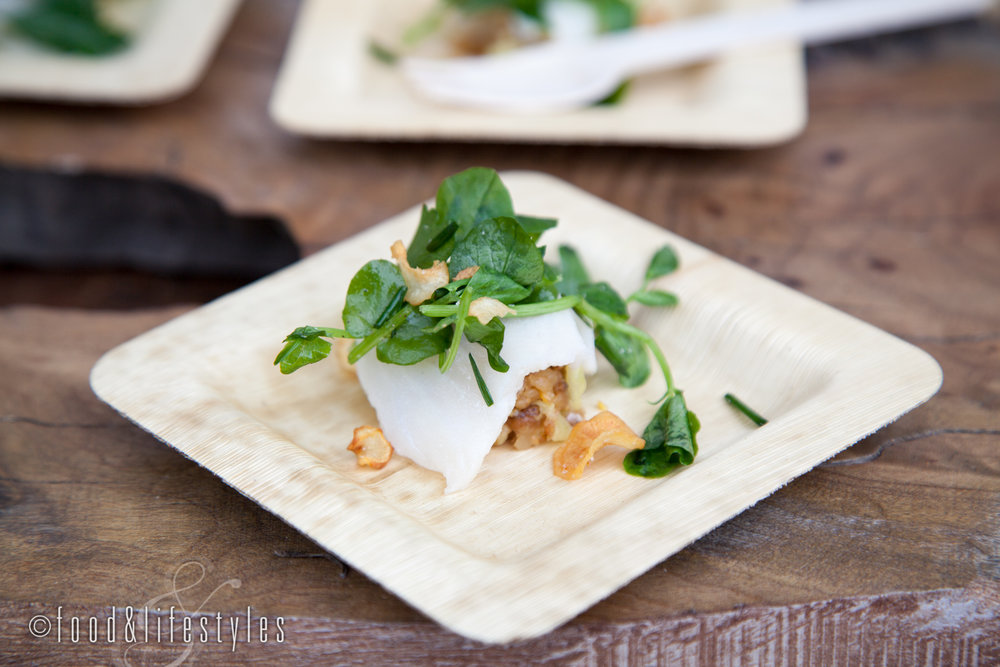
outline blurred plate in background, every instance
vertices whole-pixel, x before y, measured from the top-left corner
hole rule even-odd
[[[0,41],[0,97],[103,104],[141,104],[165,101],[182,95],[197,83],[239,4],[239,0],[122,0],[107,6],[109,17],[131,36],[131,45],[116,54],[97,57],[64,54],[46,50],[10,34]]]
[[[433,0],[306,0],[300,11],[271,102],[271,114],[280,125],[291,132],[320,137],[383,139],[517,141],[568,143],[620,143],[710,146],[762,146],[787,140],[800,132],[806,121],[805,77],[800,46],[785,44],[735,53],[701,66],[640,77],[633,81],[623,102],[617,105],[593,107],[573,112],[532,116],[495,114],[439,106],[418,98],[406,85],[399,71],[369,55],[371,39],[391,47],[405,29],[426,13]],[[677,0],[677,16],[784,3],[788,0]]]

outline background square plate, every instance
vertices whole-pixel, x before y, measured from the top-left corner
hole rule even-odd
[[[119,53],[103,57],[91,57],[61,54],[41,48],[25,40],[6,35],[0,43],[0,96],[59,101],[118,104],[142,104],[163,101],[183,94],[196,84],[239,4],[239,0],[121,0],[106,6],[117,24],[125,27],[132,40],[131,46]]]
[[[929,398],[941,384],[941,369],[927,353],[878,329],[772,281],[547,175],[521,172],[503,175],[519,212],[560,217],[559,227],[545,234],[549,247],[571,241],[595,276],[607,276],[624,293],[638,286],[652,249],[671,242],[679,253],[682,269],[657,283],[681,296],[674,309],[637,309],[636,322],[659,340],[690,405],[704,423],[695,464],[657,481],[625,475],[618,447],[601,450],[580,481],[568,482],[552,476],[550,445],[519,452],[509,447],[494,448],[469,488],[443,496],[444,478],[397,456],[381,471],[359,468],[347,447],[354,427],[377,422],[357,382],[331,360],[283,377],[271,364],[285,334],[301,324],[338,324],[348,279],[368,259],[387,256],[392,241],[410,238],[420,216],[417,207],[253,284],[165,324],[107,353],[92,370],[92,389],[117,410],[444,625],[468,637],[495,642],[535,636],[552,629],[802,473]],[[652,414],[651,401],[663,391],[655,375],[639,390],[619,388],[613,370],[603,361],[585,396],[588,414],[600,400],[640,432]],[[725,391],[741,396],[772,421],[758,430],[723,402]]]
[[[496,114],[437,106],[414,95],[396,70],[373,59],[367,49],[372,37],[387,45],[397,43],[403,30],[428,9],[429,0],[308,0],[302,5],[271,101],[271,114],[281,126],[295,133],[324,137],[390,139],[443,139],[585,143],[620,143],[753,146],[777,143],[800,133],[806,118],[805,79],[800,47],[789,44],[730,54],[703,66],[635,78],[624,103],[566,113],[528,116]],[[789,0],[676,0],[677,14],[781,4]]]

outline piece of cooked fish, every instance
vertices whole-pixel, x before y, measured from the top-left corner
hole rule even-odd
[[[457,362],[444,375],[440,372],[436,356],[410,366],[401,366],[382,363],[371,353],[355,363],[359,380],[378,417],[383,432],[397,453],[428,469],[439,472],[445,477],[447,493],[463,489],[473,480],[511,413],[526,375],[553,366],[578,365],[588,374],[597,370],[593,333],[571,309],[534,317],[504,319],[505,335],[502,356],[510,367],[506,374],[491,370],[484,348],[462,339]],[[495,402],[487,407],[479,389],[470,364],[463,362],[471,351]]]

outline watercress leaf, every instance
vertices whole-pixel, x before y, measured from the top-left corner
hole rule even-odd
[[[595,346],[617,371],[620,385],[631,388],[642,385],[648,378],[650,371],[648,356],[644,344],[638,339],[628,334],[603,327],[598,327],[595,331]]]
[[[631,80],[625,80],[613,91],[606,97],[594,103],[594,106],[614,106],[620,104],[624,99],[630,87]]]
[[[697,453],[696,435],[700,428],[700,424],[694,413],[688,411],[682,394],[677,393],[667,399],[656,412],[642,435],[646,443],[643,449],[630,452],[625,458],[624,466],[628,473],[644,477],[662,477],[677,467],[691,464]]]
[[[662,247],[654,254],[646,271],[645,276],[645,281],[648,282],[652,280],[674,272],[679,267],[679,261],[672,247],[668,245]]]
[[[660,290],[640,290],[632,294],[630,298],[644,305],[651,306],[673,306],[678,304],[678,299],[676,295],[672,293]]]
[[[454,235],[440,244],[433,250],[429,249],[431,243],[440,239],[440,235],[445,231],[449,224],[448,220],[439,218],[437,210],[424,205],[421,210],[420,222],[407,250],[407,261],[414,267],[426,268],[432,265],[435,260],[446,260],[454,246]]]
[[[303,366],[317,362],[327,357],[331,350],[331,342],[321,337],[325,329],[309,326],[297,328],[283,340],[285,344],[274,360],[274,365],[279,365],[281,373],[289,374]]]
[[[544,0],[446,0],[448,4],[468,13],[473,13],[485,10],[504,9],[515,11],[536,22],[544,24],[544,20],[542,12],[542,4]]]
[[[600,32],[611,32],[625,30],[634,26],[636,22],[635,9],[627,0],[586,0],[592,6],[596,14]]]
[[[473,298],[486,297],[491,297],[507,304],[514,304],[524,299],[531,293],[530,289],[522,285],[505,275],[493,272],[487,269],[480,268],[471,278],[466,289],[473,293]]]
[[[126,47],[129,42],[128,36],[105,23],[100,17],[95,0],[37,0],[11,17],[10,26],[17,33],[41,45],[62,52],[94,56],[110,54]]]
[[[583,263],[575,249],[567,245],[560,245],[558,251],[560,262],[561,274],[557,286],[561,294],[566,295],[579,294],[582,287],[590,282],[590,277]]]
[[[393,331],[391,335],[376,346],[376,355],[379,361],[401,365],[412,365],[429,357],[442,353],[447,349],[450,338],[447,332],[431,330],[435,324],[435,319],[414,311],[408,315],[405,321]]]
[[[449,263],[449,267],[453,276],[463,269],[472,266],[476,266],[498,274],[502,274],[523,285],[532,285],[542,279],[544,272],[544,263],[541,253],[530,236],[513,217],[500,217],[484,220],[471,229],[467,235],[456,243]]]
[[[350,335],[357,338],[363,338],[373,331],[393,313],[387,312],[395,303],[397,311],[402,304],[399,298],[400,291],[405,294],[406,287],[398,267],[387,259],[370,260],[355,274],[349,285],[343,313],[345,328]]]
[[[536,243],[544,231],[555,227],[559,223],[557,219],[537,217],[517,214],[515,217],[525,231],[529,233]]]
[[[458,242],[477,224],[486,220],[499,217],[514,217],[514,210],[509,192],[494,170],[480,167],[474,167],[454,175],[444,180],[438,190],[436,200],[437,212],[440,228],[444,228],[447,223],[453,221],[459,225],[455,238]]]
[[[616,319],[623,321],[627,320],[629,315],[626,303],[618,293],[606,282],[587,284],[581,288],[580,295],[591,305]]]
[[[481,324],[476,318],[470,317],[466,319],[465,336],[471,342],[480,344],[486,350],[491,368],[499,372],[505,372],[509,370],[509,366],[500,355],[503,345],[505,328],[503,323],[499,318],[495,317],[485,325]]]

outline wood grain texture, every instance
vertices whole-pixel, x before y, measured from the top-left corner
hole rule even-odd
[[[265,108],[296,3],[247,2],[203,83],[189,96],[168,106],[110,111],[7,103],[0,111],[0,161],[53,167],[84,166],[167,173],[212,191],[234,210],[277,214],[314,250],[382,220],[428,194],[442,177],[472,164],[545,170],[723,254],[920,345],[942,363],[946,382],[936,399],[842,454],[856,464],[819,468],[732,520],[529,648],[531,657],[565,655],[567,664],[610,664],[618,654],[587,652],[621,624],[642,624],[670,635],[670,619],[700,620],[735,610],[816,604],[817,624],[831,618],[820,603],[863,596],[919,598],[952,588],[959,599],[1000,582],[1000,383],[1000,163],[1000,39],[994,29],[969,24],[810,52],[810,127],[795,143],[766,150],[697,152],[642,148],[311,143],[285,135],[268,120]],[[59,603],[99,611],[111,604],[137,604],[168,591],[176,568],[193,559],[206,565],[206,582],[186,599],[194,607],[221,582],[239,576],[244,585],[212,597],[212,611],[236,612],[250,603],[262,613],[314,619],[326,628],[352,628],[335,646],[305,632],[294,639],[302,663],[388,645],[379,640],[408,630],[411,662],[427,664],[443,654],[456,663],[499,655],[455,639],[373,583],[328,558],[312,543],[205,472],[120,419],[89,392],[85,377],[103,351],[179,313],[178,309],[115,313],[17,306],[4,308],[0,328],[0,489],[3,500],[0,592],[5,599],[2,656],[5,661],[80,664],[83,653],[54,650],[24,633],[29,603],[51,612]],[[899,625],[899,643],[926,647],[949,635],[938,623]],[[963,664],[944,653],[887,653],[886,664]],[[808,635],[816,664],[833,664],[834,639]],[[987,627],[979,642],[978,664],[996,662],[997,633]],[[767,663],[771,659],[733,642],[733,661]],[[993,628],[1000,607],[995,596],[980,598]],[[870,631],[884,627],[873,621],[858,642],[875,650]],[[975,664],[968,640],[963,660]],[[584,649],[559,653],[568,642]]]

